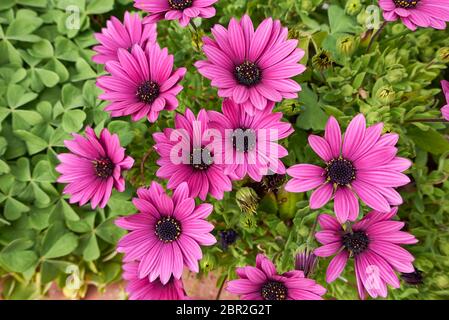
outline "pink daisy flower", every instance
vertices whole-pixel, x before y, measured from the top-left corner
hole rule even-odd
[[[214,148],[223,142],[221,139],[216,140],[209,136],[210,130],[207,112],[203,109],[199,112],[196,118],[191,110],[187,109],[184,115],[177,113],[174,120],[175,129],[167,128],[162,132],[153,133],[153,138],[156,143],[153,147],[160,156],[157,163],[160,167],[156,173],[158,178],[168,179],[167,188],[171,189],[175,188],[183,182],[187,182],[190,190],[190,196],[194,198],[198,196],[201,200],[205,200],[208,193],[216,199],[222,199],[225,191],[232,191],[232,184],[230,178],[224,172],[224,163],[214,155]]]
[[[305,278],[302,271],[295,270],[287,272],[281,275],[277,273],[275,265],[263,254],[258,254],[256,258],[256,267],[248,266],[235,269],[239,279],[228,281],[226,290],[234,294],[240,295],[242,300],[322,300],[321,296],[325,294],[326,289],[311,279]]]
[[[445,120],[449,121],[449,81],[443,80],[441,82],[442,89],[446,99],[446,105],[441,108],[441,113]]]
[[[138,270],[139,262],[130,262],[123,265],[123,279],[127,281],[126,291],[128,294],[130,300],[184,300],[188,299],[184,290],[182,280],[171,277],[169,281],[164,286],[159,279],[157,279],[151,282],[148,277],[140,278],[138,276]]]
[[[415,30],[419,27],[431,27],[437,29],[446,29],[446,22],[449,21],[449,8],[447,0],[379,0],[379,6],[382,8],[385,21],[394,21],[401,19],[405,26],[411,30]]]
[[[287,137],[294,131],[290,123],[280,121],[282,117],[282,113],[272,113],[273,102],[270,107],[263,111],[258,110],[252,115],[246,113],[244,107],[239,104],[235,104],[231,99],[225,99],[222,106],[223,113],[209,110],[208,115],[211,122],[209,126],[219,130],[224,139],[223,154],[222,158],[225,159],[225,174],[231,175],[233,179],[242,179],[248,174],[254,181],[261,181],[263,176],[272,173],[285,174],[285,168],[280,158],[287,156],[288,152],[285,148],[278,144],[277,141]]]
[[[63,193],[70,195],[70,203],[78,203],[81,207],[90,201],[92,209],[97,207],[104,208],[109,200],[113,187],[122,193],[125,189],[125,181],[122,175],[122,171],[130,169],[134,163],[134,159],[125,155],[125,149],[120,146],[119,138],[116,134],[112,135],[106,128],[102,130],[99,139],[92,128],[86,127],[86,138],[78,134],[73,134],[74,139],[64,141],[66,147],[69,149],[70,153],[59,154],[58,157],[61,163],[55,169],[62,175],[56,180],[60,183],[68,183],[65,187]]]
[[[414,257],[406,250],[402,248],[399,244],[413,244],[418,241],[414,236],[406,232],[400,231],[404,227],[404,222],[390,220],[397,214],[397,208],[393,208],[388,214],[372,211],[350,228],[345,230],[336,219],[329,215],[319,215],[318,220],[322,230],[316,233],[315,237],[322,245],[313,252],[320,257],[327,257],[335,255],[327,269],[326,280],[329,284],[338,278],[345,267],[349,258],[353,257],[359,295],[361,299],[365,299],[365,290],[373,298],[387,296],[387,283],[394,288],[399,288],[400,283],[395,271],[407,273],[414,271],[413,261]]]
[[[92,49],[98,53],[92,57],[92,60],[97,63],[102,64],[112,60],[118,60],[117,51],[121,48],[129,50],[136,44],[144,48],[145,48],[147,44],[155,44],[157,36],[156,24],[149,24],[143,25],[141,19],[138,14],[134,13],[125,12],[123,25],[114,15],[107,23],[107,27],[102,29],[102,33],[95,33],[95,37],[100,43],[100,45],[94,46]]]
[[[325,167],[308,164],[298,164],[287,169],[287,173],[293,177],[286,185],[285,190],[292,192],[303,192],[317,188],[310,197],[310,208],[314,209],[321,208],[332,198],[334,199],[334,211],[339,221],[343,223],[349,220],[354,221],[359,213],[359,206],[357,196],[372,209],[382,212],[390,212],[391,206],[402,204],[402,198],[394,188],[408,184],[411,180],[405,175],[401,173],[411,167],[411,162],[407,159],[396,156],[397,152],[396,144],[399,138],[397,134],[382,134],[383,124],[379,123],[367,128],[364,115],[359,114],[350,122],[343,139],[341,135],[340,126],[334,117],[330,117],[326,125],[324,138],[314,135],[310,135],[308,140],[311,147],[325,163]]]
[[[145,50],[138,45],[133,45],[131,53],[124,49],[118,49],[118,61],[110,61],[106,62],[106,70],[112,74],[110,75],[99,77],[97,81],[97,86],[105,91],[100,95],[100,99],[107,100],[111,103],[104,109],[110,111],[112,117],[117,117],[131,115],[132,121],[137,121],[145,117],[151,122],[155,122],[159,115],[160,111],[165,110],[171,111],[177,108],[178,102],[176,95],[184,88],[179,84],[186,72],[186,68],[180,68],[173,72],[173,55],[169,55],[166,48],[161,49],[158,44],[148,46]]]
[[[287,40],[288,30],[282,27],[280,21],[271,18],[265,19],[255,31],[250,16],[244,15],[240,22],[232,18],[227,29],[220,25],[215,25],[212,30],[215,41],[205,36],[203,50],[208,60],[195,62],[195,65],[203,76],[211,80],[211,85],[217,87],[219,96],[233,99],[235,103],[243,104],[248,113],[253,114],[255,109],[262,110],[271,106],[269,102],[278,102],[285,98],[296,98],[298,93],[301,89],[300,85],[290,78],[302,73],[305,69],[304,65],[299,64],[300,59],[304,56],[304,50],[297,48],[298,40]]]
[[[219,0],[134,0],[134,6],[149,13],[150,14],[144,18],[144,23],[155,23],[163,19],[170,20],[178,20],[181,27],[185,27],[189,24],[190,19],[198,17],[205,18],[210,18],[216,15],[216,11],[213,4]]]
[[[172,197],[168,196],[160,184],[153,181],[149,189],[141,188],[137,191],[138,198],[134,198],[133,202],[139,213],[117,219],[116,223],[119,227],[131,231],[119,240],[116,251],[125,253],[124,262],[139,261],[138,270],[138,279],[148,277],[151,283],[159,277],[162,284],[166,285],[172,277],[180,280],[184,264],[193,272],[199,272],[198,262],[202,257],[201,245],[209,246],[217,241],[210,232],[215,227],[205,220],[213,210],[213,205],[205,203],[195,206],[195,199],[188,197],[189,189],[186,183],[179,185],[173,193]]]

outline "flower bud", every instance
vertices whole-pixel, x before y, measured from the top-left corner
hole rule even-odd
[[[254,216],[252,215],[242,215],[240,218],[240,226],[245,230],[250,233],[254,232],[257,226],[257,222]]]
[[[449,47],[441,47],[437,52],[437,59],[442,62],[445,63],[449,63]]]
[[[400,278],[406,283],[410,285],[419,285],[423,283],[423,278],[422,271],[421,271],[415,267],[415,271],[411,273],[401,273]]]
[[[426,34],[423,34],[417,37],[417,46],[420,48],[424,48],[428,47],[431,43],[432,41],[431,37]]]
[[[202,271],[207,272],[211,271],[214,268],[215,264],[215,257],[208,253],[205,253],[200,261],[200,266],[202,270]]]
[[[354,89],[351,85],[347,84],[346,83],[343,87],[342,85],[341,92],[344,97],[348,97],[353,95],[354,91]]]
[[[255,191],[251,188],[247,187],[244,187],[237,191],[236,196],[236,200],[239,207],[242,212],[246,214],[255,214],[260,200],[258,196]]]
[[[227,229],[229,230],[224,230],[219,232],[220,237],[220,241],[219,242],[221,247],[225,252],[228,248],[230,244],[231,245],[235,243],[238,237],[238,235],[236,231],[232,229]]]
[[[381,86],[376,93],[376,98],[383,104],[388,104],[392,103],[395,99],[396,98],[396,94],[392,87],[390,86]]]
[[[303,271],[305,277],[308,277],[314,273],[317,263],[317,256],[311,251],[306,248],[302,251],[302,252],[298,253],[295,258],[295,269],[298,270]]]
[[[333,62],[331,58],[331,55],[329,51],[321,49],[320,51],[319,51],[313,56],[312,61],[312,65],[317,69],[321,71],[325,70],[331,67]]]
[[[346,35],[348,36],[342,36],[337,39],[337,42],[336,47],[338,52],[343,55],[350,56],[354,53],[357,47],[356,41],[354,37],[352,36]]]
[[[388,71],[388,74],[386,75],[386,79],[387,79],[389,83],[397,83],[401,81],[406,75],[406,74],[405,70],[399,69],[395,69]]]
[[[360,0],[350,0],[346,2],[345,8],[345,12],[349,15],[354,16],[359,13],[362,7],[362,5]]]

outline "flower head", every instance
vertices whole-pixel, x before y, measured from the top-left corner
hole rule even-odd
[[[210,232],[215,227],[204,219],[213,211],[212,205],[204,203],[196,206],[193,198],[189,197],[189,189],[186,183],[182,183],[175,190],[172,197],[166,194],[162,186],[154,181],[149,189],[141,188],[137,191],[138,197],[133,199],[133,203],[140,212],[136,214],[117,219],[116,225],[131,232],[121,238],[117,246],[117,251],[125,253],[124,262],[139,261],[138,274],[139,280],[148,276],[151,283],[159,277],[162,284],[166,285],[172,277],[180,280],[184,264],[193,272],[199,272],[198,260],[202,259],[202,253],[200,245],[212,245],[217,241]]]
[[[304,272],[305,277],[309,277],[310,275],[314,273],[317,263],[317,258],[315,254],[306,248],[301,252],[297,253],[295,259],[295,270],[299,270]]]
[[[154,133],[153,137],[156,143],[154,148],[160,156],[156,163],[160,166],[156,174],[159,178],[168,179],[167,188],[173,189],[183,182],[188,182],[191,197],[198,197],[204,201],[208,193],[216,199],[222,199],[225,191],[232,191],[231,179],[224,173],[224,165],[221,161],[217,161],[214,152],[214,145],[221,146],[221,139],[216,140],[210,135],[209,120],[206,110],[200,110],[196,118],[191,110],[187,109],[184,115],[176,114],[174,122],[175,128],[168,128],[161,132]]]
[[[106,23],[107,27],[102,29],[102,33],[96,33],[95,38],[101,43],[93,48],[97,53],[92,59],[95,63],[103,64],[109,61],[117,61],[118,59],[117,53],[119,48],[130,50],[136,44],[143,48],[145,48],[147,44],[155,44],[157,36],[156,24],[149,24],[143,25],[141,19],[137,13],[133,13],[125,12],[123,24],[114,16]]]
[[[439,29],[446,29],[446,22],[449,21],[449,7],[446,0],[379,0],[379,6],[382,8],[385,21],[394,21],[401,19],[405,26],[411,30],[415,30],[419,27]]]
[[[208,60],[195,62],[195,65],[203,76],[212,80],[211,84],[218,88],[218,96],[231,98],[236,103],[242,104],[245,110],[252,115],[255,109],[263,110],[270,107],[272,102],[278,102],[285,98],[296,98],[301,87],[291,78],[305,71],[305,66],[299,64],[299,60],[304,56],[304,50],[297,48],[298,40],[287,40],[288,32],[287,28],[283,28],[278,20],[265,19],[255,31],[250,16],[246,15],[239,22],[234,18],[232,18],[227,29],[220,25],[216,25],[212,28],[213,40],[205,36],[203,50]]]
[[[399,245],[404,244],[413,244],[418,241],[414,236],[406,232],[400,231],[405,223],[391,220],[397,214],[397,208],[393,208],[389,213],[383,213],[372,211],[359,221],[352,225],[350,230],[344,229],[336,219],[329,215],[319,215],[318,220],[321,230],[315,234],[317,241],[324,245],[314,250],[316,256],[323,257],[336,256],[331,260],[326,273],[326,280],[329,284],[339,277],[346,265],[349,258],[353,258],[359,296],[364,299],[367,291],[372,298],[387,296],[387,283],[394,288],[399,288],[400,283],[395,271],[408,273],[414,271],[413,262],[414,258],[409,252]]]
[[[449,121],[449,81],[443,80],[441,82],[442,89],[445,96],[446,101],[446,105],[441,108],[441,112],[445,120]]]
[[[313,280],[304,277],[304,272],[296,270],[287,272],[281,275],[277,273],[275,265],[264,255],[258,254],[256,258],[256,267],[250,266],[242,267],[235,270],[240,279],[229,281],[226,288],[229,292],[240,295],[242,300],[321,300],[321,297],[327,290]]]
[[[402,198],[395,188],[406,184],[410,181],[408,177],[401,173],[411,167],[411,162],[407,159],[396,156],[397,152],[395,145],[398,139],[398,134],[382,134],[383,124],[379,123],[366,128],[366,123],[363,115],[359,114],[350,122],[343,139],[342,137],[340,127],[335,118],[330,117],[326,125],[324,138],[316,135],[310,135],[308,140],[311,147],[325,163],[324,167],[308,164],[301,164],[290,167],[286,172],[293,177],[286,185],[285,190],[292,192],[303,192],[317,188],[310,197],[310,208],[315,209],[322,207],[333,197],[334,201],[334,211],[339,221],[343,223],[349,220],[354,221],[359,213],[359,206],[357,196],[372,209],[382,212],[390,212],[391,206],[402,204]]]
[[[231,99],[225,99],[222,108],[223,113],[213,111],[209,111],[210,127],[218,130],[224,138],[223,153],[223,157],[225,160],[225,174],[229,174],[234,179],[242,179],[248,174],[254,181],[261,181],[263,176],[273,173],[285,174],[285,167],[280,159],[288,155],[288,151],[282,146],[277,143],[279,139],[287,138],[294,131],[290,123],[281,121],[282,113],[272,113],[272,102],[270,108],[263,111],[256,110],[253,115],[246,113],[243,105],[235,104]]]
[[[185,27],[189,24],[190,19],[198,17],[205,18],[210,18],[216,15],[216,11],[213,4],[219,0],[134,0],[136,8],[149,12],[148,16],[144,18],[144,23],[155,23],[163,19],[170,20],[178,20],[181,27]]]
[[[169,281],[164,286],[159,279],[157,279],[151,282],[148,277],[140,278],[138,276],[139,262],[128,262],[123,265],[123,279],[127,281],[126,291],[128,294],[130,300],[184,300],[188,299],[184,290],[182,280],[171,277]]]
[[[125,149],[120,146],[119,137],[115,134],[111,135],[107,129],[103,129],[99,137],[97,137],[93,129],[87,126],[86,131],[86,137],[77,134],[73,134],[74,139],[64,141],[66,147],[69,149],[70,153],[64,153],[57,155],[60,162],[56,169],[61,175],[57,181],[61,183],[68,183],[65,187],[63,193],[71,195],[70,199],[70,203],[77,203],[81,206],[90,201],[93,209],[98,206],[102,208],[105,207],[111,195],[113,187],[122,193],[125,189],[125,181],[122,175],[122,171],[130,169],[133,165],[134,161],[131,157],[125,155]]]
[[[110,111],[112,116],[116,117],[130,115],[133,121],[137,121],[145,117],[151,122],[155,122],[159,115],[160,111],[165,110],[171,111],[177,108],[178,102],[176,95],[184,88],[179,84],[186,72],[186,68],[180,68],[173,72],[173,55],[169,55],[166,48],[161,49],[158,44],[153,44],[143,49],[138,45],[133,45],[131,53],[124,49],[118,49],[118,61],[107,61],[106,68],[111,75],[99,77],[96,85],[105,91],[100,95],[100,99],[107,100],[111,103],[104,109]]]

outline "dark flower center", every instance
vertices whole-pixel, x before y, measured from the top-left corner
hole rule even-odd
[[[241,64],[235,67],[234,74],[236,79],[239,84],[247,86],[252,86],[258,84],[261,80],[261,69],[254,63],[247,61],[246,61]]]
[[[232,229],[230,229],[226,230],[220,231],[220,243],[223,250],[227,250],[228,246],[234,244],[237,239],[238,235],[236,231]]]
[[[338,158],[340,159],[333,159],[327,163],[327,167],[325,168],[327,176],[327,179],[331,182],[335,184],[342,185],[347,185],[355,179],[355,175],[356,171],[353,165],[350,161],[344,159]]]
[[[99,160],[95,160],[93,163],[95,171],[95,173],[99,178],[106,179],[113,175],[114,165],[111,160],[107,158],[104,158]]]
[[[410,285],[418,285],[423,284],[424,280],[423,278],[422,271],[418,270],[415,266],[415,271],[411,273],[401,273],[401,276],[400,276],[403,281]]]
[[[137,88],[136,95],[140,103],[141,102],[145,102],[143,103],[149,104],[153,103],[159,95],[160,91],[159,85],[155,82],[151,81],[146,81],[143,83]]]
[[[183,10],[192,6],[193,2],[193,0],[168,0],[169,5],[171,9],[176,10]]]
[[[265,301],[266,300],[286,300],[287,298],[287,290],[286,286],[282,283],[277,281],[269,281],[263,285],[261,290],[261,294]]]
[[[351,252],[355,256],[365,251],[368,247],[370,241],[366,233],[362,231],[356,231],[351,233],[347,233],[343,235],[343,244],[346,249]]]
[[[204,170],[208,169],[209,166],[213,164],[213,158],[209,150],[205,148],[193,148],[193,150],[191,154],[190,155],[190,163],[194,169],[200,170]]]
[[[157,221],[155,228],[155,235],[162,241],[166,243],[171,242],[172,242],[178,239],[181,233],[181,225],[178,220],[175,219],[169,216],[165,216],[167,217],[163,217]]]
[[[405,8],[415,8],[419,2],[421,0],[393,0],[393,1],[396,6],[396,7]]]
[[[246,152],[254,150],[254,149],[256,145],[256,132],[252,129],[248,129],[243,128],[239,129],[236,129],[233,133],[232,138],[233,146],[237,151],[242,152]]]

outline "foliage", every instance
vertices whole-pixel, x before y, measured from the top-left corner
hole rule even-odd
[[[131,202],[137,188],[155,180],[157,154],[152,151],[152,133],[173,125],[173,113],[163,112],[158,122],[152,125],[144,121],[133,123],[129,118],[113,119],[103,110],[105,103],[99,100],[95,80],[105,70],[91,61],[94,32],[99,31],[112,14],[122,19],[124,10],[133,10],[131,0],[2,0],[0,4],[0,273],[3,285],[3,297],[10,299],[36,298],[46,294],[55,279],[68,297],[83,297],[88,284],[101,288],[120,279],[121,257],[115,253],[115,243],[124,233],[112,223],[115,217],[136,212]],[[448,32],[428,29],[410,32],[399,23],[390,23],[368,51],[372,31],[366,29],[365,7],[372,1],[272,0],[221,0],[216,4],[217,14],[213,19],[195,21],[197,28],[180,28],[177,23],[162,21],[158,26],[158,41],[175,55],[175,65],[188,67],[178,113],[189,107],[196,111],[202,108],[220,110],[221,103],[215,91],[193,66],[194,61],[202,59],[201,38],[216,23],[226,24],[232,16],[241,17],[246,11],[257,23],[269,16],[279,19],[306,52],[302,63],[307,64],[307,71],[295,79],[304,87],[299,99],[282,101],[277,107],[294,126],[296,132],[283,143],[290,152],[284,163],[288,166],[302,162],[312,163],[319,161],[307,144],[307,135],[313,132],[321,134],[328,116],[333,114],[344,127],[357,112],[364,112],[370,125],[383,120],[386,130],[400,133],[399,154],[413,160],[414,164],[408,173],[413,182],[399,191],[406,201],[399,211],[400,218],[407,221],[407,228],[421,241],[408,249],[417,257],[416,266],[424,272],[425,282],[418,288],[405,285],[390,293],[390,298],[448,299],[449,295],[449,181],[449,133],[447,124],[411,121],[422,118],[437,118],[444,99],[440,91],[439,80],[449,77],[445,64],[438,55],[438,49],[449,46]],[[209,200],[215,207],[211,220],[216,227],[215,233],[232,228],[239,234],[237,242],[225,250],[218,245],[205,249],[200,276],[212,271],[220,273],[217,287],[227,278],[235,278],[234,266],[254,263],[255,255],[261,251],[274,259],[281,272],[293,268],[294,254],[307,244],[314,245],[310,236],[317,213],[330,212],[330,207],[312,211],[308,208],[308,194],[269,193],[262,198],[255,214],[242,213],[235,200],[237,190],[252,183],[243,180],[221,201]],[[104,127],[119,134],[121,142],[136,161],[135,167],[128,172],[126,193],[114,193],[106,208],[93,211],[87,206],[70,205],[66,196],[62,195],[62,185],[56,183],[56,154],[64,151],[63,142],[73,132],[83,132],[86,125],[92,125],[97,132]],[[355,280],[346,269],[347,283],[340,279],[327,287],[329,298],[345,299],[356,298]],[[313,58],[322,48],[328,52],[333,63],[331,67],[323,70],[312,64]],[[75,291],[65,284],[75,265],[78,269],[82,286]],[[70,4],[79,7],[79,29],[71,29],[68,22],[74,14],[65,10]],[[315,279],[325,285],[324,273],[328,260],[320,260]]]

